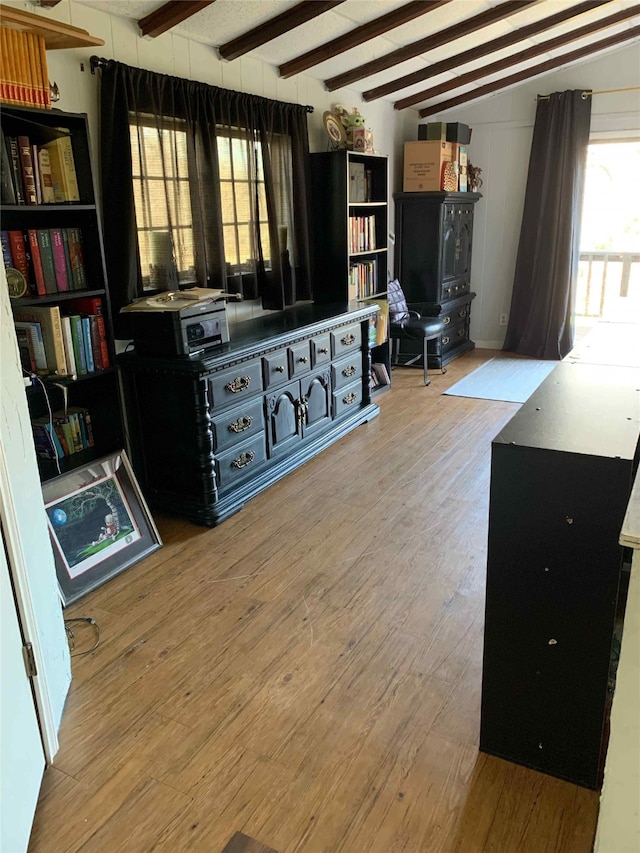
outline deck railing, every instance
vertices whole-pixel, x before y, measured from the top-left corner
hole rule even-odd
[[[580,252],[580,259],[575,314],[584,317],[602,317],[608,304],[612,304],[622,297],[640,297],[640,253],[604,251]]]

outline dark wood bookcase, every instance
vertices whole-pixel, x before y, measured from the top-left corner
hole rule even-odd
[[[32,290],[22,297],[12,299],[13,309],[57,305],[64,315],[66,301],[82,297],[98,297],[101,301],[111,367],[74,377],[50,375],[40,377],[41,381],[35,380],[26,389],[31,418],[45,417],[48,413],[47,397],[52,411],[63,409],[65,404],[89,409],[95,446],[58,459],[62,474],[124,447],[124,432],[118,369],[115,365],[115,357],[100,215],[97,205],[87,119],[86,115],[27,107],[3,105],[0,118],[2,134],[6,136],[26,135],[32,144],[42,145],[60,135],[58,128],[65,128],[71,141],[80,198],[78,202],[38,204],[2,204],[2,231],[25,231],[29,229],[80,228],[82,239],[82,253],[86,284],[86,288],[39,295]],[[59,474],[56,461],[38,457],[41,479],[45,481]]]
[[[385,301],[389,269],[388,252],[388,207],[389,203],[388,160],[386,155],[365,154],[345,149],[311,154],[312,204],[312,268],[314,301],[319,304],[356,302],[373,297]],[[386,376],[390,375],[389,345],[387,340],[371,348],[371,360],[374,365],[383,365]],[[373,392],[384,389],[384,384],[371,387]],[[356,271],[360,272],[360,282],[356,282]]]

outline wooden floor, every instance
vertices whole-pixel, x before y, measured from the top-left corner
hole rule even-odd
[[[219,853],[237,830],[280,853],[383,853],[591,851],[597,818],[598,794],[478,752],[490,441],[519,408],[517,404],[443,396],[442,391],[496,353],[475,351],[451,363],[445,377],[434,371],[431,387],[422,386],[420,369],[396,369],[392,390],[378,398],[382,414],[265,492],[217,529],[200,528],[172,518],[158,518],[165,544],[161,550],[68,609],[66,616],[91,616],[100,624],[101,644],[94,653],[73,659],[74,678],[63,721],[59,754],[45,775],[30,847],[31,853],[194,850]],[[76,630],[77,650],[90,647],[93,635]]]

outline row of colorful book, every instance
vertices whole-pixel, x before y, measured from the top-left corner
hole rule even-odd
[[[12,267],[20,272],[24,277],[31,295],[43,296],[75,290],[83,290],[87,288],[87,278],[84,265],[81,230],[77,228],[54,228],[48,229],[9,230],[0,232],[4,268]]]
[[[51,99],[44,37],[34,33],[1,26],[0,31],[0,100],[9,104],[17,104],[51,109]]]
[[[353,253],[371,251],[375,250],[376,246],[375,231],[375,216],[349,216],[349,252]]]
[[[350,300],[363,299],[375,295],[377,288],[377,259],[373,259],[350,264],[348,280],[348,291]]]
[[[110,368],[110,359],[107,341],[105,321],[102,311],[102,300],[98,297],[84,297],[70,300],[63,305],[67,314],[61,315],[60,306],[13,305],[13,313],[22,366],[27,373],[75,377]]]
[[[56,204],[80,201],[78,181],[71,139],[67,128],[55,128],[61,135],[43,144],[37,144],[27,135],[5,135],[1,137],[0,177],[1,200],[3,204],[29,205]]]
[[[35,446],[37,455],[42,458],[53,459],[66,457],[94,446],[94,439],[90,413],[86,408],[78,407],[67,407],[67,409],[54,412],[51,417],[47,416],[33,419],[31,423]]]

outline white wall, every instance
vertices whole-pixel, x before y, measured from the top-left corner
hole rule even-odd
[[[475,207],[472,270],[472,288],[478,294],[472,308],[471,336],[478,346],[501,347],[506,329],[498,324],[499,313],[509,313],[523,206],[537,95],[572,89],[596,90],[640,86],[640,65],[639,48],[637,44],[619,49],[598,59],[547,75],[502,94],[497,94],[472,105],[429,117],[420,121],[460,121],[473,128],[470,150],[470,161],[483,169],[482,199]],[[605,132],[636,132],[640,137],[640,91],[593,95],[591,128],[592,136]],[[630,176],[630,182],[637,181],[637,176]]]

